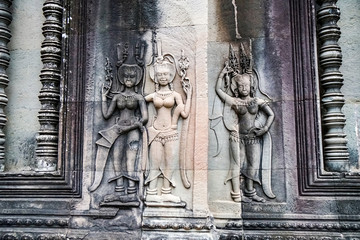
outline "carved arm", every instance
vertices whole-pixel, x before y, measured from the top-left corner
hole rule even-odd
[[[183,86],[184,91],[187,97],[186,99],[185,106],[181,112],[181,116],[184,118],[187,118],[190,112],[191,101],[192,95],[192,86],[189,81],[188,83],[184,84],[186,86]],[[182,100],[181,101],[182,103]]]
[[[223,101],[232,106],[233,105],[235,104],[234,99],[223,91],[221,88],[222,87],[222,83],[225,73],[227,73],[227,67],[226,65],[220,74],[217,80],[215,88],[216,92],[222,101]]]
[[[268,130],[273,122],[275,115],[274,117],[274,113],[273,111],[268,104],[264,104],[262,108],[262,109],[268,116],[266,123],[264,127],[265,128]]]
[[[107,94],[109,91],[110,90],[103,87],[102,92],[102,111],[103,117],[108,120],[113,113],[116,107],[117,96],[115,95],[112,100],[109,107],[108,108],[107,101]]]
[[[140,100],[139,99],[139,103],[141,115],[141,120],[143,127],[148,121],[148,113],[146,103],[144,98]]]
[[[255,130],[255,134],[258,136],[260,136],[264,134],[268,131],[274,120],[274,113],[273,111],[268,104],[264,101],[264,102],[261,106],[262,111],[264,111],[267,116],[267,119],[265,124],[261,129],[257,130]]]

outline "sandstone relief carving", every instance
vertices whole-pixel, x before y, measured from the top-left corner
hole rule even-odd
[[[327,1],[323,0],[317,2],[321,5],[317,14],[318,24],[319,54],[319,66],[321,67],[320,82],[323,92],[321,96],[321,101],[323,110],[322,113],[323,139],[324,149],[323,148],[324,158],[324,166],[326,171],[335,172],[348,172],[350,168],[349,153],[347,144],[348,140],[344,130],[346,119],[342,109],[345,103],[345,97],[341,90],[344,80],[343,75],[340,70],[342,63],[342,57],[341,48],[338,42],[341,32],[337,23],[340,18],[340,9],[336,6],[337,0]]]
[[[49,172],[57,170],[58,151],[59,119],[60,93],[60,84],[62,76],[62,32],[63,24],[62,19],[64,10],[62,1],[54,1],[46,0],[44,3],[43,12],[45,17],[45,21],[43,25],[43,32],[44,40],[42,44],[41,58],[43,63],[43,67],[41,71],[40,78],[42,85],[39,96],[41,107],[38,117],[40,125],[40,129],[36,138],[37,142],[36,153],[36,171],[43,172]]]
[[[185,156],[187,128],[191,104],[192,88],[190,81],[186,76],[186,71],[189,66],[189,61],[182,51],[182,56],[177,62],[172,54],[161,54],[160,40],[154,38],[153,47],[153,60],[149,67],[150,78],[155,84],[155,91],[145,96],[146,101],[153,104],[156,114],[150,117],[150,122],[148,130],[149,157],[147,167],[147,175],[145,180],[146,190],[146,204],[153,206],[169,203],[185,206],[180,197],[172,194],[172,190],[176,185],[173,176],[175,170],[178,169],[177,163],[179,162],[182,181],[185,187],[189,188],[190,184],[185,171]],[[181,78],[182,88],[186,96],[185,102],[180,93],[175,91],[173,82],[176,78],[178,73]],[[180,116],[184,119],[180,134],[178,130],[179,120]],[[158,185],[158,181],[162,181],[162,183]],[[180,141],[180,151],[179,148],[179,139]]]
[[[274,119],[274,113],[267,101],[256,96],[258,93],[267,97],[267,95],[260,91],[258,77],[258,75],[253,68],[251,52],[251,42],[247,46],[250,50],[246,51],[242,43],[239,49],[239,61],[236,53],[230,44],[229,58],[221,72],[216,83],[216,92],[219,98],[221,108],[220,112],[213,111],[213,115],[211,118],[211,128],[216,132],[216,126],[222,121],[229,134],[230,162],[228,174],[225,180],[225,184],[231,182],[232,187],[231,196],[234,202],[265,202],[266,200],[258,195],[254,186],[255,183],[260,184],[266,196],[270,198],[275,198],[271,188],[271,147],[272,141],[269,131]],[[244,182],[240,182],[242,175]]]
[[[117,71],[115,75],[115,82],[112,72],[112,66],[108,59],[106,63],[106,80],[102,88],[102,114],[105,120],[115,116],[115,124],[110,128],[99,131],[101,138],[96,141],[97,149],[95,164],[95,178],[93,183],[89,190],[94,191],[98,188],[102,180],[106,163],[109,157],[109,152],[113,150],[113,161],[114,171],[116,175],[108,180],[109,183],[115,181],[116,185],[113,193],[106,195],[100,205],[106,205],[115,201],[117,205],[138,206],[140,202],[138,192],[139,186],[140,156],[144,126],[148,120],[148,114],[145,100],[142,94],[140,84],[143,78],[144,70],[142,62],[143,48],[136,44],[135,53],[129,57],[128,45],[126,43],[123,49],[118,45],[117,53],[118,53]]]
[[[1,111],[0,118],[0,172],[5,171],[5,137],[4,128],[7,122],[7,118],[4,110],[6,106],[8,101],[8,97],[5,90],[9,82],[9,79],[6,70],[9,64],[10,60],[10,54],[7,45],[10,41],[11,34],[10,32],[9,25],[12,19],[12,12],[10,8],[12,1],[6,1],[1,3],[1,9],[4,9],[0,13],[2,26],[3,26],[0,32],[0,36],[1,36],[0,40],[2,46],[0,59],[2,63],[0,69],[0,89],[1,93],[0,108],[0,113]]]

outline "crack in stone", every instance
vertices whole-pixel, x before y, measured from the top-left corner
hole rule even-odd
[[[238,26],[237,15],[237,7],[235,1],[236,0],[232,0],[232,5],[234,6],[234,10],[235,24],[236,37],[237,39],[241,39],[242,38],[238,30]]]

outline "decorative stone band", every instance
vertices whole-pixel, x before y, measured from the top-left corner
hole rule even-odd
[[[62,32],[63,28],[62,24],[63,8],[63,0],[46,0],[43,6],[43,13],[46,19],[43,25],[43,35],[45,38],[42,44],[41,55],[43,66],[40,76],[40,80],[42,84],[42,89],[40,90],[39,99],[41,103],[41,108],[38,117],[40,124],[40,129],[37,137],[36,160],[36,171],[53,171],[57,170],[58,147],[58,131],[59,117],[60,95],[61,66],[62,48]]]
[[[10,41],[11,35],[9,27],[8,27],[12,20],[12,14],[10,10],[10,7],[12,3],[12,0],[0,0],[0,172],[4,171],[5,167],[5,146],[4,148],[5,140],[5,135],[3,131],[7,121],[7,118],[4,112],[4,108],[7,106],[8,98],[5,92],[5,89],[8,85],[9,80],[6,71],[9,65],[10,59],[10,54],[7,45]]]
[[[345,172],[349,170],[349,156],[346,135],[344,129],[346,118],[342,112],[342,108],[345,102],[344,96],[341,92],[341,88],[343,84],[343,76],[339,70],[342,63],[342,56],[341,49],[338,43],[341,33],[337,23],[340,17],[340,9],[336,6],[337,0],[317,0],[321,7],[317,13],[317,19],[319,26],[318,33],[318,37],[320,41],[319,56],[319,61],[322,72],[320,78],[320,83],[324,92],[321,97],[321,102],[324,109],[322,116],[322,125],[324,129],[323,139],[324,149],[324,161],[325,170],[332,172]]]
[[[63,240],[70,239],[65,234],[59,233],[41,233],[25,232],[21,232],[7,231],[9,232],[4,231],[0,231],[0,238],[2,239],[21,240],[27,239],[30,240],[40,239],[59,240]]]
[[[360,231],[360,224],[356,222],[357,223],[351,222],[345,222],[341,223],[337,222],[305,222],[301,221],[297,222],[282,221],[275,222],[277,221],[263,221],[261,222],[231,222],[227,223],[224,229],[245,230],[274,230],[297,231],[320,231],[333,232],[356,231],[354,232]]]
[[[42,219],[38,218],[34,219],[35,218],[12,218],[8,217],[10,218],[0,218],[0,227],[51,227],[55,227],[59,228],[64,227],[68,227],[69,225],[69,220],[67,219],[50,219],[46,218]]]
[[[161,229],[184,230],[198,230],[196,231],[205,230],[210,230],[214,227],[211,223],[191,222],[177,222],[167,221],[169,222],[162,221],[160,222],[146,221],[142,224],[142,228],[145,229],[153,230],[157,229]]]
[[[309,236],[304,233],[302,235],[298,234],[291,234],[287,233],[282,235],[279,233],[271,233],[265,234],[267,233],[260,234],[262,233],[254,234],[245,234],[243,235],[235,233],[231,233],[233,234],[221,234],[219,240],[265,240],[263,239],[270,240],[334,240],[343,239],[345,238],[339,238],[339,236],[326,236],[322,235],[314,236]],[[354,238],[349,237],[345,239],[358,239],[354,237]]]

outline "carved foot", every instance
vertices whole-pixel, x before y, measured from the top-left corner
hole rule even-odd
[[[252,202],[252,199],[244,195],[242,195],[241,198],[241,202],[245,203],[249,203]]]
[[[162,201],[167,202],[169,202],[180,203],[181,201],[180,197],[176,196],[172,194],[163,194],[161,195]]]
[[[147,195],[146,197],[146,201],[151,202],[162,202],[162,200],[161,196],[157,195],[154,195],[150,194],[152,195]]]
[[[104,198],[103,202],[108,203],[108,202],[119,201],[121,196],[122,195],[114,194],[108,194],[110,195],[105,195]]]
[[[130,202],[134,202],[138,201],[137,197],[135,193],[131,194],[130,194],[119,196],[119,201],[125,203]]]
[[[231,196],[234,202],[241,203],[239,202],[248,203],[252,202],[252,199],[246,196],[239,192],[236,193],[231,191]]]
[[[233,201],[238,203],[241,202],[240,192],[235,192],[231,191],[231,196],[233,200]]]
[[[264,198],[260,197],[259,196],[255,194],[256,195],[251,196],[251,199],[257,202],[265,203],[266,201]]]

